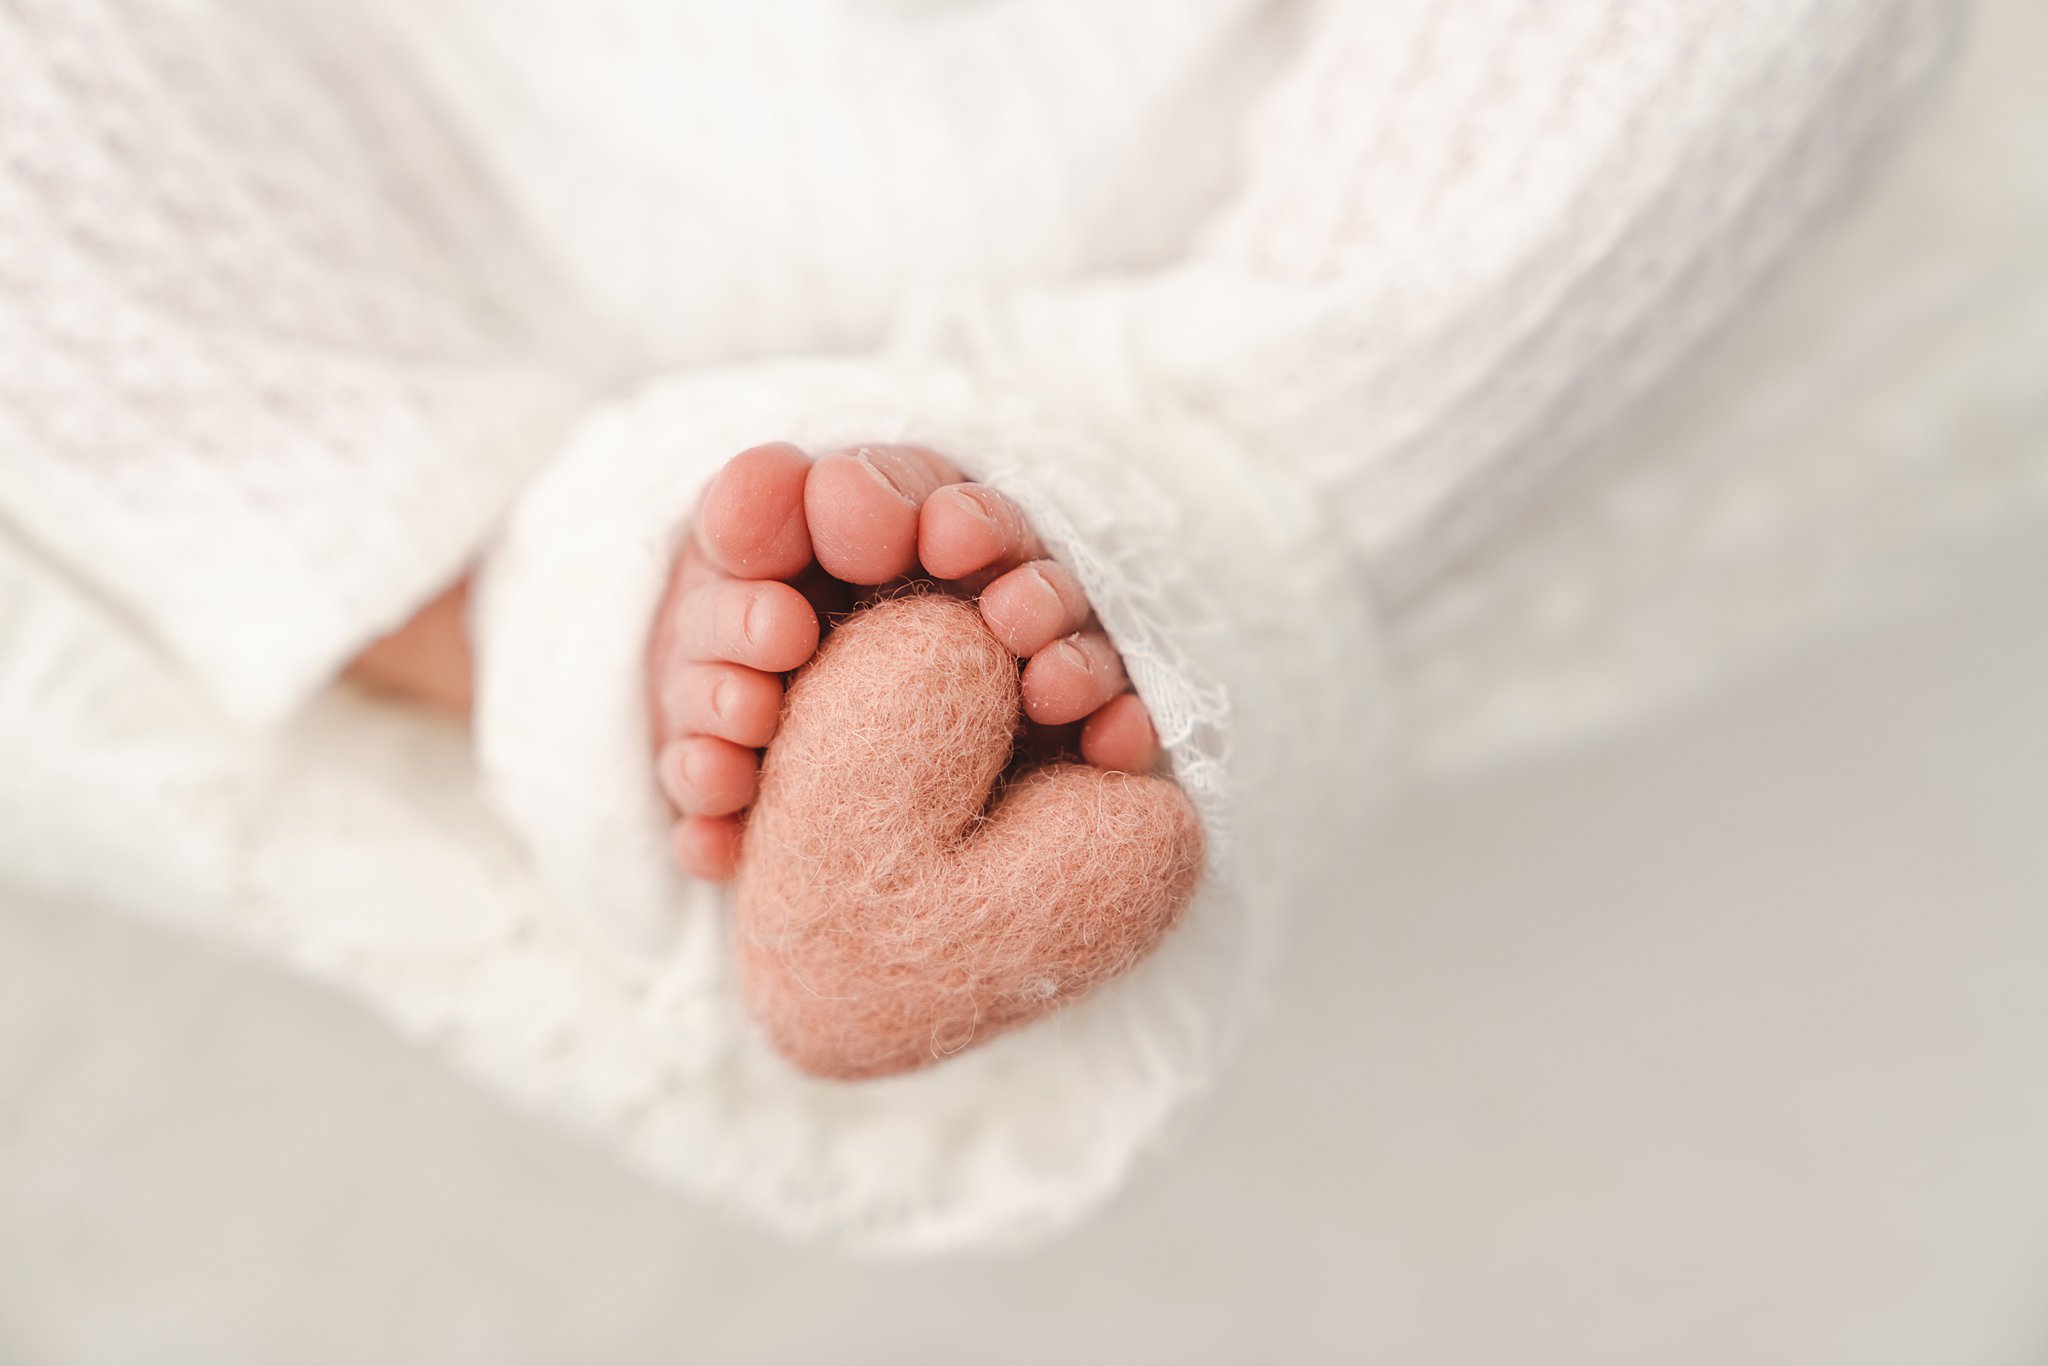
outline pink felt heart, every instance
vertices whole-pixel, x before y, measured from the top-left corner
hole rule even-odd
[[[875,1077],[921,1068],[1039,1018],[1131,969],[1170,931],[1192,895],[1204,859],[1201,826],[1187,797],[1168,778],[1108,773],[1071,762],[1011,771],[1019,718],[1018,665],[965,602],[929,594],[883,602],[841,624],[793,683],[745,836],[737,885],[735,936],[744,1000],[776,1049],[808,1073],[840,1079]]]

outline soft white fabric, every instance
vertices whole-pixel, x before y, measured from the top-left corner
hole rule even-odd
[[[1632,461],[1598,465],[1601,439],[1738,307],[1913,109],[1951,35],[1953,7],[1930,0],[1396,3],[807,3],[801,6],[192,4],[172,13],[87,0],[0,15],[0,223],[17,249],[0,258],[0,511],[22,534],[0,557],[0,870],[247,944],[359,995],[517,1097],[583,1125],[654,1171],[792,1231],[878,1248],[925,1249],[1045,1233],[1106,1196],[1175,1108],[1205,1085],[1246,1009],[1282,910],[1340,909],[1361,806],[1391,771],[1460,765],[1631,713],[1711,664],[1865,599],[1853,568],[1824,593],[1776,590],[1823,545],[1884,554],[1968,533],[2040,488],[2041,450],[2025,433],[1945,459],[1940,436],[1803,410],[1804,379],[1727,361],[1713,401]],[[924,1075],[851,1090],[804,1081],[765,1055],[731,1005],[716,896],[669,871],[647,760],[641,651],[670,550],[704,477],[736,448],[766,440],[925,439],[1018,498],[1087,584],[1216,839],[1213,874],[1185,928],[1132,979],[1075,1010]],[[309,699],[326,673],[484,543],[517,499],[482,577],[478,741],[346,695]],[[1829,357],[1824,400],[1918,371],[1944,268],[1924,265],[1921,313],[1850,312],[1891,258],[1851,250],[1812,306],[1798,361]],[[2024,186],[1952,186],[1958,231],[2045,197]],[[1972,477],[2001,496],[1937,517],[1925,494]],[[2040,293],[2015,296],[2007,345],[2041,335]],[[2011,371],[1992,371],[1957,403],[2020,401]],[[1513,525],[1573,465],[1578,494]],[[1947,260],[1941,235],[1892,257]]]
[[[242,718],[276,720],[318,690],[366,638],[395,625],[458,572],[532,468],[553,449],[587,384],[573,314],[542,308],[535,264],[518,250],[518,230],[415,90],[363,77],[380,69],[380,49],[340,25],[314,39],[255,7],[58,2],[11,6],[0,27],[0,518],[59,556],[82,583],[116,603]]]

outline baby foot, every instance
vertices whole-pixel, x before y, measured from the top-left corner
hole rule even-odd
[[[1153,728],[1072,572],[1047,557],[1018,506],[995,490],[965,480],[940,456],[912,446],[865,446],[811,460],[794,446],[776,442],[734,456],[708,488],[674,570],[650,648],[650,682],[658,780],[678,814],[671,846],[685,872],[722,881],[736,869],[741,822],[759,787],[759,751],[773,737],[781,714],[785,676],[813,657],[821,637],[820,620],[853,608],[864,591],[922,575],[961,595],[978,594],[977,608],[994,638],[1025,663],[1020,684],[1024,712],[1050,746],[1072,743],[1088,763],[1111,772],[1148,773],[1160,752]]]

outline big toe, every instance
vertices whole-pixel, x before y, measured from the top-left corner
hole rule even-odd
[[[709,560],[730,576],[759,579],[790,579],[801,573],[812,561],[811,540],[806,520],[805,487],[811,463],[801,450],[787,443],[772,443],[745,450],[727,463],[704,494],[697,518],[697,539]]]
[[[877,585],[908,574],[916,567],[919,517],[923,502],[937,489],[957,481],[958,473],[939,456],[915,446],[871,445],[823,456],[811,469],[804,488],[804,508],[813,551],[819,564],[833,577],[854,584]]]

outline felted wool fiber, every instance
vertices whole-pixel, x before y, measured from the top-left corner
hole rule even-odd
[[[735,935],[744,999],[775,1047],[801,1070],[830,1079],[877,1077],[923,1067],[1040,1017],[1129,970],[1170,930],[1191,897],[1204,858],[1201,828],[1192,806],[1173,781],[1057,762],[1006,779],[1019,723],[1018,665],[966,603],[930,594],[870,606],[838,628],[790,687],[785,718],[764,762],[760,790],[746,834],[737,886]]]

